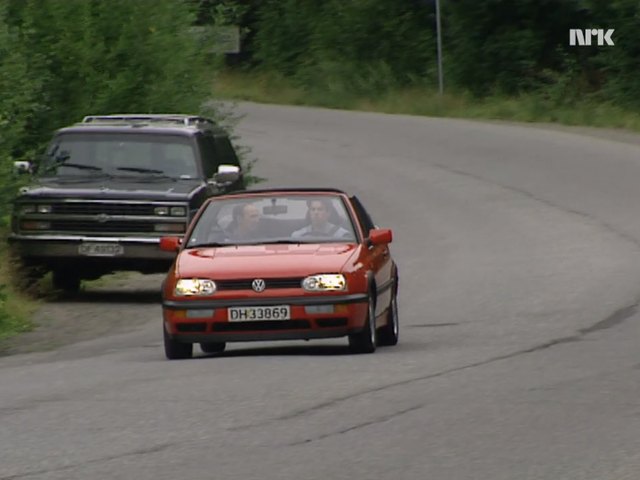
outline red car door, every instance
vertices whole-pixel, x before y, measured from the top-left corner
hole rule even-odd
[[[375,279],[377,300],[376,301],[376,316],[380,315],[390,304],[393,292],[393,264],[388,244],[370,246],[365,250],[366,260],[363,262],[370,270],[373,274]],[[349,198],[366,238],[370,230],[377,228],[367,211],[357,197],[354,196]]]

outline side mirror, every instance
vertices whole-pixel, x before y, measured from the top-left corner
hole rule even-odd
[[[32,169],[32,165],[31,162],[27,161],[15,161],[14,164],[14,173],[18,174],[22,174],[31,173]]]
[[[171,252],[177,252],[181,243],[181,237],[176,237],[171,236],[167,237],[161,237],[160,242],[160,249],[164,251]]]
[[[212,181],[216,186],[225,187],[232,184],[237,181],[240,177],[240,169],[238,166],[222,164],[223,165],[219,165],[218,170],[212,177]]]
[[[392,230],[388,229],[372,229],[369,233],[368,241],[369,245],[378,245],[387,244],[392,242]]]

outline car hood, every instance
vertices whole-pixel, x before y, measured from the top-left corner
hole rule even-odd
[[[183,278],[201,277],[219,279],[298,277],[319,273],[327,273],[340,272],[357,250],[357,244],[332,244],[250,245],[211,248],[202,248],[188,249],[181,252],[176,263],[176,274]]]
[[[121,177],[114,179],[107,177],[86,178],[82,177],[77,179],[41,179],[36,183],[22,189],[19,196],[32,198],[79,197],[89,199],[110,199],[183,200],[191,196],[201,188],[205,187],[204,183],[198,179],[188,180],[168,180],[164,178],[125,178]]]

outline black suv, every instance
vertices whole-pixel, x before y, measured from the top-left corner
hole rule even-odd
[[[81,279],[94,279],[118,269],[146,273],[166,272],[175,256],[159,249],[159,239],[164,235],[183,235],[191,218],[207,197],[245,188],[240,162],[227,132],[210,119],[187,115],[126,115],[86,116],[82,122],[59,130],[55,133],[44,156],[35,163],[15,162],[16,171],[33,173],[33,182],[21,190],[14,203],[9,241],[29,271],[52,271],[54,286],[67,291],[78,290]]]

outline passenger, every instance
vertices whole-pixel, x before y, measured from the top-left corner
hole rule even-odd
[[[330,201],[323,199],[309,201],[308,216],[311,224],[291,233],[292,238],[313,237],[322,237],[343,238],[351,236],[350,232],[341,226],[329,222],[331,207]]]
[[[252,204],[244,204],[240,205],[236,205],[232,211],[232,220],[229,231],[229,238],[234,241],[255,240],[258,238],[258,228],[260,224],[261,216],[258,208]]]

